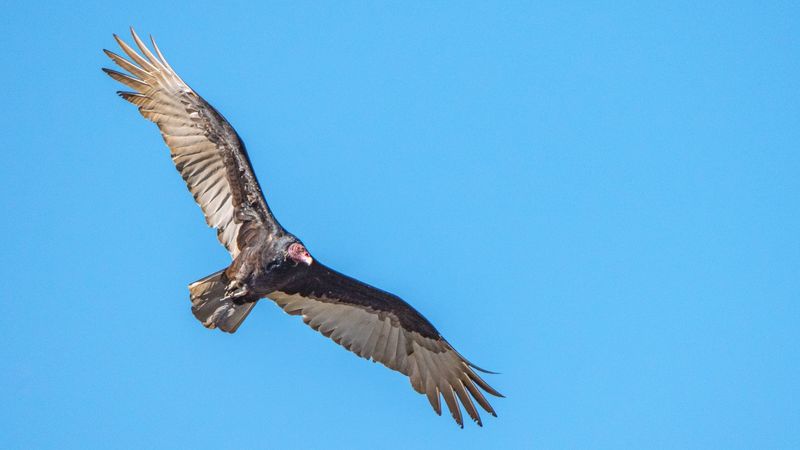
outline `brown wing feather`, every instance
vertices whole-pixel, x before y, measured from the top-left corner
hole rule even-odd
[[[183,81],[165,60],[160,50],[151,38],[156,54],[152,53],[131,28],[132,35],[141,55],[115,35],[116,40],[130,61],[108,50],[103,51],[129,75],[109,69],[102,69],[110,76],[136,92],[118,92],[122,98],[136,105],[143,116],[157,124],[168,147],[175,165],[204,214],[208,225],[217,229],[218,238],[235,259],[243,242],[238,242],[243,226],[256,227],[272,234],[281,228],[269,210],[251,166],[244,144],[227,120]]]
[[[301,315],[305,323],[361,357],[371,359],[408,376],[414,389],[426,395],[436,414],[441,414],[440,395],[444,400],[455,421],[463,427],[460,403],[475,422],[482,424],[477,408],[473,405],[472,398],[486,411],[496,416],[495,411],[477,387],[495,396],[502,396],[475,373],[474,366],[457,352],[419,312],[399,298],[334,271],[315,261],[307,271],[284,287],[268,296],[289,314]]]

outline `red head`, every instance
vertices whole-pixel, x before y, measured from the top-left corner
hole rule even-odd
[[[295,242],[290,245],[288,249],[288,254],[289,258],[297,263],[301,263],[305,264],[309,266],[313,263],[313,259],[309,253],[303,245]]]

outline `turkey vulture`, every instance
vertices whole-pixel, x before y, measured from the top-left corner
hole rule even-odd
[[[132,37],[141,54],[114,34],[120,47],[130,60],[108,50],[103,52],[129,74],[105,68],[104,72],[132,90],[118,92],[119,96],[137,106],[143,116],[157,124],[175,165],[201,209],[209,226],[216,229],[218,238],[233,257],[230,266],[189,285],[193,314],[205,327],[234,333],[260,299],[268,298],[289,314],[302,316],[305,323],[361,357],[378,362],[409,377],[413,388],[427,397],[436,413],[441,415],[441,396],[456,422],[464,427],[459,402],[477,424],[483,425],[473,399],[485,410],[496,417],[495,411],[478,388],[498,397],[503,397],[475,372],[491,373],[477,367],[460,355],[419,312],[400,298],[328,268],[312,257],[302,242],[279,224],[266,203],[241,139],[225,118],[182,80],[167,62],[151,36],[153,53],[131,28]]]

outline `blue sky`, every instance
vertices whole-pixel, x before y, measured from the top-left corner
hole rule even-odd
[[[800,176],[800,9],[795,2],[687,2],[531,3],[194,2],[180,6],[146,2],[10,3],[0,17],[4,38],[0,75],[4,88],[0,117],[4,125],[0,187],[5,218],[0,225],[4,325],[0,330],[0,440],[5,448],[795,448],[800,447],[800,272]],[[129,25],[154,36],[179,74],[228,118],[244,138],[269,203],[283,225],[303,239],[318,260],[403,297],[424,313],[461,352],[480,365],[503,373],[487,379],[508,397],[493,402],[500,416],[461,430],[447,417],[437,417],[403,376],[351,355],[265,301],[234,336],[204,329],[190,314],[187,284],[230,263],[174,169],[156,128],[113,94],[120,87],[100,71],[113,32],[125,34]]]

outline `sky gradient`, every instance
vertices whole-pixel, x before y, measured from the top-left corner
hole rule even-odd
[[[203,2],[180,6],[145,2],[11,3],[2,12],[3,150],[0,154],[2,288],[5,324],[0,331],[0,442],[5,449],[170,448],[800,448],[800,176],[800,9],[796,2],[681,2],[507,3]],[[234,336],[204,329],[191,315],[186,285],[230,263],[179,177],[156,128],[113,93],[121,87],[99,70],[111,64],[100,49],[115,49],[112,32],[127,38],[130,24],[144,35],[152,33],[176,72],[228,118],[247,144],[254,168],[279,222],[302,239],[316,258],[349,275],[399,295],[420,310],[460,352],[480,366],[503,373],[486,379],[508,397],[492,401],[500,417],[460,429],[447,417],[437,417],[405,377],[352,355],[264,300]]]

